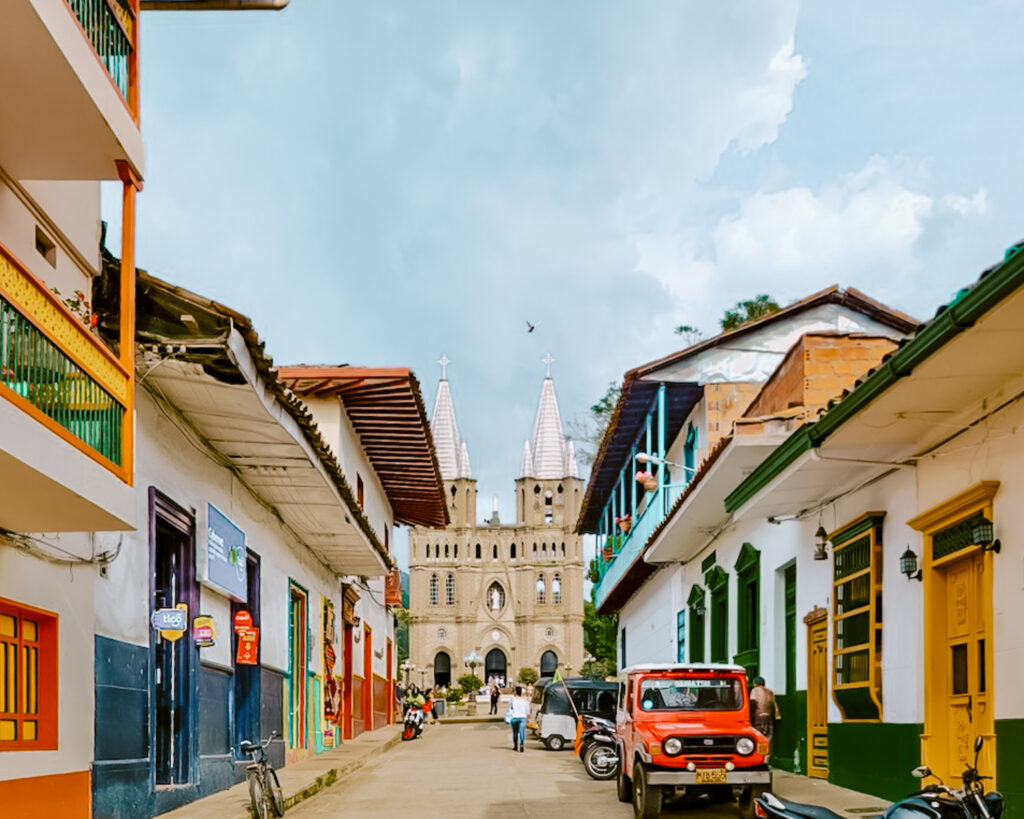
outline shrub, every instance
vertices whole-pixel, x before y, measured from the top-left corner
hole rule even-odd
[[[518,677],[519,682],[525,685],[535,684],[539,678],[538,672],[532,667],[524,667],[520,669]]]
[[[460,677],[457,682],[462,694],[465,695],[475,695],[483,685],[483,681],[473,674],[467,674]]]

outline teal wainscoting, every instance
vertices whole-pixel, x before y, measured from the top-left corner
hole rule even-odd
[[[776,695],[781,717],[775,724],[775,731],[772,742],[771,765],[785,771],[796,772],[794,764],[794,751],[799,749],[799,773],[806,774],[807,769],[806,748],[807,713],[807,691],[798,691],[793,694]]]
[[[882,723],[830,723],[828,727],[829,751],[829,781],[837,785],[890,800],[896,800],[920,789],[919,781],[911,776],[910,771],[920,764],[920,743],[922,724]]]
[[[1024,819],[1024,719],[995,720],[995,727],[997,739],[997,787],[1005,798],[1004,819]]]

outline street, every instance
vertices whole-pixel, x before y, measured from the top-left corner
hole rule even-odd
[[[347,780],[288,812],[293,819],[318,819],[322,817],[372,817],[395,816],[498,819],[506,817],[558,817],[562,819],[600,819],[633,816],[632,806],[617,801],[614,780],[601,782],[590,779],[573,751],[549,752],[536,740],[528,739],[525,753],[512,752],[510,729],[503,724],[448,724],[428,726],[420,739],[401,743]],[[720,805],[704,810],[666,809],[667,816],[736,818],[735,805]]]

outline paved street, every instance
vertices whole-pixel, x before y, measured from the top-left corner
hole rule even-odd
[[[600,782],[590,779],[571,750],[549,753],[537,740],[528,740],[526,753],[512,752],[510,730],[503,724],[485,724],[445,724],[427,727],[422,739],[403,743],[375,760],[350,779],[288,812],[290,819],[311,819],[323,817],[378,817],[392,816],[499,819],[507,817],[557,817],[561,819],[604,819],[633,817],[631,806],[617,802],[614,781]],[[737,817],[735,807],[726,805],[703,811],[668,810],[665,814],[694,817]]]

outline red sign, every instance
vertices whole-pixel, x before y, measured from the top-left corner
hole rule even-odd
[[[246,610],[239,610],[234,616],[233,624],[235,632],[240,634],[242,631],[251,629],[253,624],[251,614]]]
[[[385,591],[386,605],[391,606],[402,606],[402,591],[400,570],[394,569],[386,575],[386,584]]]
[[[241,665],[258,665],[258,659],[259,633],[259,628],[251,628],[238,631],[238,649],[236,659],[236,664]]]

